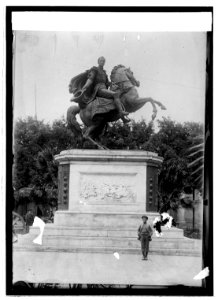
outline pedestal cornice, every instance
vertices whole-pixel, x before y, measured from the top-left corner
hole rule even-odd
[[[136,150],[135,151],[125,150],[101,150],[81,149],[75,149],[71,150],[67,150],[63,151],[58,155],[55,156],[55,160],[56,160],[60,163],[66,163],[68,160],[69,162],[76,161],[92,161],[92,162],[96,161],[109,162],[109,161],[116,162],[130,162],[128,161],[135,162],[144,162],[150,164],[148,163],[159,165],[162,163],[163,159],[162,157],[158,156],[158,154],[153,152]]]

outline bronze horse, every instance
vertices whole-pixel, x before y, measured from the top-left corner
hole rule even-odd
[[[108,122],[112,122],[117,121],[120,117],[113,102],[113,99],[97,98],[92,101],[87,101],[87,97],[81,93],[75,92],[75,87],[72,83],[76,77],[71,80],[69,87],[69,92],[74,94],[76,97],[70,100],[78,103],[78,106],[70,106],[67,112],[67,121],[68,125],[73,131],[81,134],[82,132],[79,124],[76,119],[76,115],[79,114],[82,121],[86,127],[83,137],[89,140],[99,148],[102,149],[108,149],[99,143],[97,140],[104,130]],[[163,110],[167,109],[162,103],[151,98],[140,98],[137,91],[136,87],[139,87],[140,83],[135,78],[131,69],[119,64],[118,66],[114,67],[111,73],[111,84],[110,89],[114,91],[118,91],[120,95],[120,100],[125,111],[132,113],[138,110],[148,102],[150,102],[153,108],[152,120],[156,118],[157,111],[156,104]]]

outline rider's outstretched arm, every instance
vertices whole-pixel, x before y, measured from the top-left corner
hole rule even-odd
[[[91,71],[88,76],[88,78],[85,84],[82,89],[82,91],[86,91],[92,84],[94,80],[95,76],[96,75],[94,71]]]
[[[85,84],[82,89],[82,91],[86,91],[87,90],[90,85],[91,87],[92,82],[93,84],[93,80],[90,79],[90,78],[88,78]]]

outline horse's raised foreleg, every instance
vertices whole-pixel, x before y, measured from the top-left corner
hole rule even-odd
[[[166,108],[161,102],[154,100],[151,98],[153,102],[154,103],[159,106],[162,110],[166,110]]]
[[[154,98],[149,97],[147,98],[138,98],[134,101],[138,101],[136,102],[140,104],[138,105],[141,105],[141,107],[148,102],[150,102],[150,103],[155,105],[155,104],[161,108],[162,110],[166,110],[166,108],[162,103],[158,101],[153,99]]]
[[[156,118],[157,113],[157,109],[155,104],[152,102],[151,103],[151,104],[153,108],[152,121]]]
[[[139,109],[147,103],[151,103],[153,109],[152,120],[154,120],[157,114],[157,110],[156,105],[160,106],[161,109],[164,110],[166,109],[164,105],[160,102],[153,99],[149,97],[147,98],[139,98],[135,99],[135,103],[136,103],[135,107],[135,111]]]
[[[152,119],[153,121],[157,114],[157,109],[155,103],[154,105],[154,100],[151,98],[135,98],[133,102],[131,103],[131,107],[129,108],[130,112],[134,112],[138,110],[142,107],[147,103],[151,103],[153,110]]]

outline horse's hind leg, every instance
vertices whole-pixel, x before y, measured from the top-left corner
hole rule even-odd
[[[94,140],[89,136],[85,139],[88,139],[90,141],[100,149],[103,150],[110,150],[108,148],[102,145]]]
[[[86,130],[83,135],[84,138],[92,137],[92,135],[95,130],[98,126],[96,125],[93,125],[89,126]]]
[[[72,131],[73,132],[77,135],[80,135],[81,137],[82,132],[81,128],[79,124],[76,119],[76,115],[79,114],[80,110],[81,109],[77,106],[72,106],[68,108],[67,113],[67,124],[68,126]]]
[[[106,150],[109,148],[107,148],[99,143],[100,142],[95,141],[93,138],[94,133],[97,128],[98,130],[99,125],[90,125],[92,126],[88,127],[83,135],[84,138],[89,140],[90,141],[100,149],[102,150]]]

